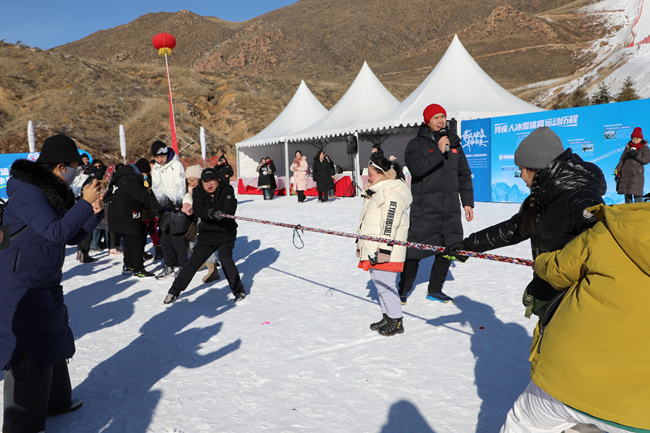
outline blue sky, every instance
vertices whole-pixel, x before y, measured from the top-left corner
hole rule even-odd
[[[213,16],[230,21],[244,21],[296,2],[296,0],[193,0],[180,1],[160,0],[115,0],[111,1],[79,0],[58,1],[54,0],[4,0],[2,4],[0,16],[0,39],[10,43],[22,42],[27,45],[47,49],[80,39],[98,30],[111,28],[129,22],[142,15],[152,12],[175,12],[186,9],[203,16]]]

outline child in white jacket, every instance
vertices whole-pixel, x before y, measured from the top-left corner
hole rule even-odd
[[[357,234],[380,237],[392,240],[406,241],[408,236],[409,218],[407,213],[412,201],[411,192],[405,181],[400,165],[382,157],[370,161],[368,169],[369,184],[364,187],[365,193],[364,207],[361,214]],[[360,259],[359,267],[370,272],[371,277],[377,289],[383,317],[380,321],[370,325],[370,329],[377,331],[382,335],[389,336],[404,332],[401,305],[397,284],[397,276],[402,272],[406,255],[406,247],[360,239],[357,245],[357,255]]]

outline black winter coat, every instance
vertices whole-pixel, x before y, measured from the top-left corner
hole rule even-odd
[[[325,157],[322,161],[318,160],[314,161],[313,166],[313,181],[317,184],[317,188],[318,192],[326,192],[334,188],[334,183],[332,178],[333,166]]]
[[[198,237],[199,240],[205,239],[214,244],[218,244],[224,242],[235,242],[237,235],[237,224],[234,219],[225,218],[221,220],[213,220],[208,217],[208,210],[212,209],[216,211],[220,211],[225,214],[234,215],[237,207],[237,200],[235,197],[234,190],[230,184],[224,183],[220,183],[213,195],[205,191],[201,182],[201,184],[193,189],[193,209],[194,215],[201,219],[198,229],[199,232]]]
[[[650,149],[644,139],[642,147],[638,150],[631,147],[631,141],[626,147],[616,168],[617,173],[621,176],[620,180],[617,184],[617,193],[622,194],[642,195],[645,181],[644,174],[644,165],[650,163]]]
[[[259,172],[258,183],[258,189],[271,189],[275,190],[277,187],[275,176],[276,167],[272,161],[266,163],[260,167],[259,164],[256,170]]]
[[[603,173],[595,164],[584,161],[569,148],[539,173],[537,193],[532,192],[522,205],[521,210],[510,219],[472,234],[463,241],[463,245],[466,250],[481,252],[518,243],[530,238],[533,259],[542,253],[560,250],[575,237],[595,225],[597,221],[595,217],[584,211],[589,207],[604,203],[602,196],[606,193],[607,186]],[[527,291],[538,300],[549,300],[558,293],[549,284],[535,276]],[[535,222],[532,232],[527,233],[524,227],[525,212],[531,212]]]
[[[147,207],[153,209],[162,210],[163,208],[158,202],[153,194],[145,188],[143,176],[130,164],[119,169],[113,176],[109,189],[104,198],[109,204],[108,211],[108,222],[110,231],[122,234],[131,234],[140,233],[142,221],[141,220],[143,207]]]
[[[421,125],[416,137],[409,142],[406,148],[404,157],[405,163],[412,176],[411,189],[413,200],[411,207],[408,240],[412,242],[425,243],[440,246],[449,246],[461,241],[463,237],[461,200],[463,206],[474,207],[473,188],[470,169],[465,155],[462,149],[460,138],[452,132],[449,137],[451,149],[443,154],[438,148],[439,132],[433,132],[425,125]],[[410,248],[407,252],[407,259],[423,259],[434,253]]]
[[[230,182],[231,178],[234,174],[234,172],[231,165],[229,164],[225,164],[221,165],[214,166],[217,171],[217,175],[223,179],[228,180],[226,181]]]

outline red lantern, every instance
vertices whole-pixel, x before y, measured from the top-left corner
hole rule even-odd
[[[158,50],[159,55],[163,56],[164,54],[171,55],[172,51],[175,47],[176,43],[175,37],[168,33],[160,33],[155,35],[152,41],[153,46]]]

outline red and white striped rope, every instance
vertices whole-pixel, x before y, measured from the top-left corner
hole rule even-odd
[[[444,251],[444,247],[406,241],[392,240],[376,236],[362,235],[338,231],[307,227],[300,225],[268,221],[246,217],[222,214],[223,217],[238,220],[256,223],[271,225],[299,230],[350,238],[372,241],[394,245],[398,245],[413,248],[440,253]],[[535,261],[526,259],[505,256],[493,254],[481,253],[460,250],[456,253],[465,256],[527,266],[532,266]]]

